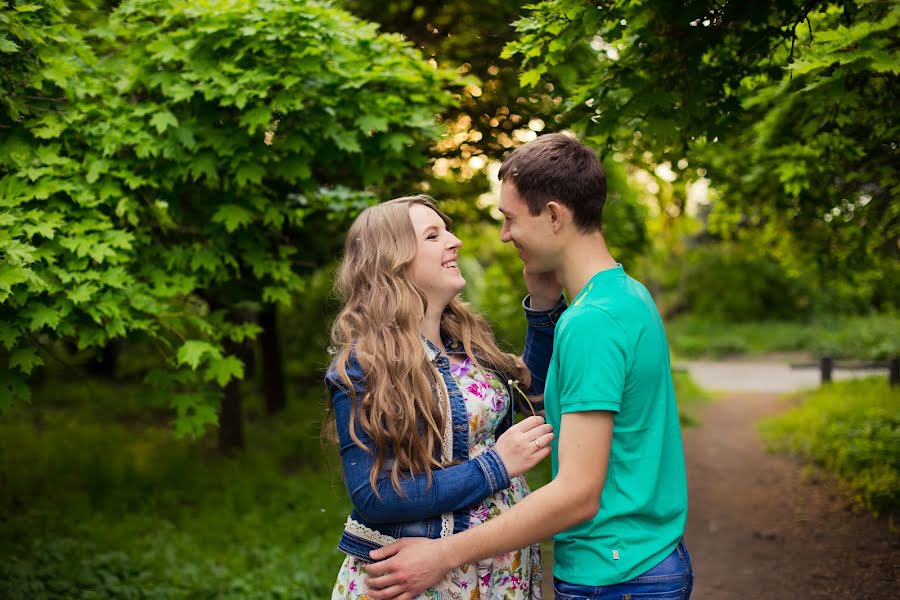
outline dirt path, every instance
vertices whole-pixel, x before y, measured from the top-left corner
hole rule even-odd
[[[690,501],[686,539],[693,556],[696,578],[694,600],[715,600],[819,600],[886,600],[900,597],[900,535],[890,533],[884,520],[878,521],[865,514],[851,512],[832,480],[802,477],[802,467],[790,458],[765,454],[754,425],[762,417],[782,411],[787,407],[776,395],[748,394],[727,396],[702,411],[700,427],[684,430]]]

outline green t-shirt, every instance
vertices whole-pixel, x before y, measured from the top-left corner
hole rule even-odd
[[[615,412],[610,458],[598,512],[592,519],[554,536],[554,576],[571,583],[598,586],[625,582],[651,569],[673,551],[684,531],[687,511],[687,487],[681,434],[672,381],[668,346],[661,318],[650,293],[619,266],[596,274],[567,308],[556,326],[553,353],[546,382],[545,401],[547,419],[558,433],[563,413],[599,410]],[[553,477],[558,473],[558,447],[555,439],[552,448]]]

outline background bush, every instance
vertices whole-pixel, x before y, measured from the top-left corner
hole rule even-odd
[[[876,514],[883,513],[895,516],[900,506],[900,389],[890,388],[883,378],[833,383],[814,392],[798,407],[783,415],[766,420],[760,426],[760,430],[770,450],[791,453],[813,461],[835,474],[850,493],[855,502]]]

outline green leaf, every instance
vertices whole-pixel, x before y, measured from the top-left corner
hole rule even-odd
[[[10,53],[17,52],[21,47],[14,42],[8,39],[4,36],[0,36],[0,52],[6,53]]]
[[[39,366],[44,364],[41,358],[33,347],[26,347],[15,350],[9,360],[9,367],[18,369],[26,375],[30,374],[34,367]]]
[[[180,393],[171,396],[171,405],[176,409],[175,436],[180,439],[189,436],[199,436],[203,434],[206,427],[216,425],[218,421],[217,413],[214,404],[208,397],[201,393]]]
[[[210,272],[214,272],[219,268],[221,261],[215,252],[206,248],[198,248],[191,254],[190,267],[192,271],[205,270]]]
[[[25,226],[24,229],[26,235],[29,239],[35,235],[38,234],[47,239],[53,239],[58,225],[51,221],[41,221],[37,223]]]
[[[194,137],[193,131],[182,125],[175,130],[175,136],[183,146],[189,150],[193,150],[196,146],[195,135]]]
[[[262,328],[258,324],[249,322],[238,324],[228,323],[227,332],[227,338],[237,343],[241,343],[247,339],[253,340],[262,332]]]
[[[192,160],[188,169],[195,179],[199,181],[201,176],[205,176],[208,181],[214,182],[218,180],[217,165],[217,157],[213,154],[208,152],[197,156]]]
[[[33,263],[36,260],[34,256],[36,249],[35,247],[29,244],[24,244],[17,241],[13,241],[6,246],[3,251],[18,264],[25,265]]]
[[[521,75],[519,79],[521,87],[529,87],[537,85],[540,82],[542,74],[542,69],[530,69]]]
[[[19,338],[21,334],[18,328],[14,327],[9,323],[0,321],[0,341],[7,350],[11,350]]]
[[[66,295],[70,300],[76,304],[81,304],[89,301],[97,290],[97,286],[90,282],[86,282],[67,292]]]
[[[33,304],[23,312],[23,316],[30,319],[29,329],[33,331],[38,331],[45,326],[49,326],[52,330],[58,326],[62,316],[59,310],[40,304]]]
[[[96,182],[101,174],[108,172],[113,163],[111,161],[103,159],[97,159],[91,161],[85,177],[88,183],[92,183]]]
[[[56,114],[50,113],[41,118],[39,126],[32,128],[33,134],[40,139],[50,139],[57,138],[67,126]]]
[[[272,109],[266,106],[262,105],[242,113],[240,119],[240,123],[248,128],[249,131],[253,131],[269,124],[272,118]]]
[[[26,269],[22,267],[13,265],[7,261],[0,265],[0,289],[10,290],[15,285],[26,282],[28,279],[28,273]]]
[[[227,231],[230,233],[243,226],[249,224],[252,220],[252,214],[244,208],[238,205],[232,204],[226,204],[219,207],[212,217],[213,222],[224,224]]]
[[[390,125],[387,117],[383,115],[368,114],[364,114],[357,119],[356,122],[360,130],[367,134],[372,131],[386,131]]]
[[[233,378],[239,380],[244,378],[244,364],[236,357],[230,355],[225,357],[211,360],[205,372],[204,377],[205,381],[210,381],[215,380],[220,387],[225,387]]]
[[[103,328],[83,327],[78,331],[77,347],[80,351],[90,347],[99,347],[104,345],[108,340],[105,330]]]
[[[150,120],[150,124],[155,127],[158,133],[161,134],[169,127],[178,127],[179,123],[176,117],[168,110],[164,110],[153,115]]]
[[[195,371],[203,358],[208,355],[214,358],[220,357],[221,353],[217,347],[205,341],[199,340],[187,340],[177,352],[177,361],[180,365],[185,364],[189,365]]]
[[[131,283],[131,279],[127,272],[120,267],[115,267],[104,271],[100,278],[100,282],[109,287],[120,289],[124,288]]]
[[[335,128],[330,134],[330,138],[334,141],[338,148],[346,152],[353,153],[358,153],[361,151],[361,147],[355,133],[348,132]]]
[[[238,169],[235,175],[235,181],[238,186],[242,186],[249,182],[256,184],[260,183],[265,173],[265,168],[261,165],[257,163],[246,163]]]
[[[269,303],[279,303],[287,305],[291,304],[291,295],[284,287],[266,286],[263,290],[263,301]]]

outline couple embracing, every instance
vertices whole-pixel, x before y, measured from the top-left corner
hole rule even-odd
[[[451,221],[427,195],[400,198],[365,209],[350,228],[335,285],[344,305],[331,330],[336,354],[325,378],[329,393],[327,430],[334,433],[341,452],[344,480],[353,505],[338,547],[347,555],[333,590],[332,599],[538,599],[543,591],[539,541],[554,537],[554,592],[558,599],[689,599],[694,576],[683,537],[687,508],[685,467],[665,330],[652,297],[610,254],[600,229],[606,193],[606,179],[596,154],[574,138],[549,133],[513,151],[500,168],[501,241],[514,243],[523,262],[528,295],[522,302],[528,329],[522,357],[500,350],[485,319],[457,297],[466,284],[457,265],[461,242],[450,230]],[[553,481],[531,493],[523,474],[550,455]],[[532,415],[514,423],[516,409]]]

